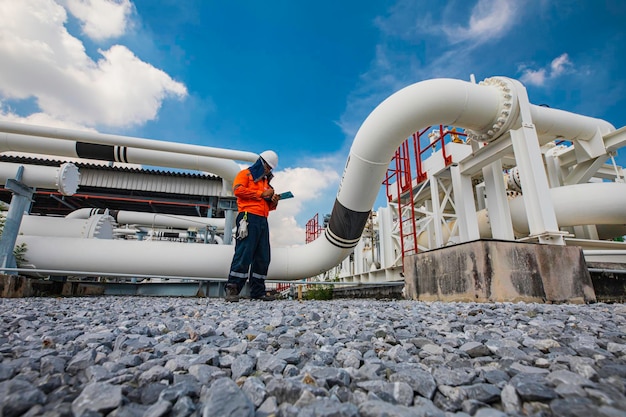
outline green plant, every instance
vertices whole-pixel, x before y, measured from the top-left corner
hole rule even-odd
[[[16,264],[18,268],[22,267],[27,261],[25,255],[27,251],[27,246],[25,242],[14,247],[13,254]],[[6,216],[0,216],[0,238],[3,232],[6,221]]]
[[[22,243],[17,245],[16,245],[13,251],[14,259],[15,257],[16,266],[19,268],[23,267],[27,261],[25,255],[27,251],[27,247],[26,243]]]
[[[308,300],[331,300],[333,297],[333,285],[317,285],[312,288],[308,289],[305,294],[304,298]]]

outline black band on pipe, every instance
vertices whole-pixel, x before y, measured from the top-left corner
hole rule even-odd
[[[351,248],[357,245],[359,241],[364,228],[371,211],[363,212],[359,212],[348,209],[336,200],[334,205],[325,235],[329,242],[338,247],[345,248]]]
[[[107,161],[114,161],[114,147],[109,145],[94,144],[90,143],[76,142],[76,153],[79,158],[93,159]]]
[[[127,149],[129,149],[125,146],[115,146],[115,161],[120,162],[126,163],[128,162],[127,157]]]
[[[128,157],[126,153],[127,153],[128,149],[126,146],[116,146],[115,149],[115,160],[118,162],[128,162]]]

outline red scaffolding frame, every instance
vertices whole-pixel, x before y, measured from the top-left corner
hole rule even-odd
[[[416,132],[409,138],[403,142],[395,153],[383,183],[386,187],[387,199],[391,202],[394,196],[392,192],[392,182],[395,178],[395,188],[398,206],[399,231],[403,265],[405,256],[417,253],[417,233],[414,212],[414,198],[413,191],[415,187],[428,179],[428,175],[423,168],[424,153],[429,150],[441,149],[441,153],[445,166],[452,164],[452,156],[447,154],[447,150],[445,146],[446,139],[456,143],[463,143],[462,137],[466,137],[467,133],[459,132],[454,128],[449,130],[443,125],[439,125],[438,137],[431,141],[427,134],[428,145],[422,146],[423,137],[433,126],[429,126],[420,131]],[[415,165],[415,185],[413,181],[413,176],[411,166],[411,160]],[[402,218],[402,214],[405,210],[412,214],[406,218]]]
[[[317,214],[307,222],[306,225],[306,236],[305,243],[310,243],[317,239],[320,235],[324,228],[319,225],[319,214]]]
[[[417,230],[414,212],[414,188],[428,179],[428,174],[424,172],[423,165],[424,154],[429,150],[441,149],[441,153],[445,166],[452,164],[452,156],[448,154],[445,144],[446,140],[458,143],[465,142],[460,138],[468,136],[463,132],[459,132],[454,128],[448,130],[446,126],[438,125],[438,138],[431,140],[426,133],[434,126],[429,126],[422,130],[415,133],[401,144],[394,154],[383,183],[386,187],[386,195],[390,203],[397,196],[400,240],[403,265],[405,256],[418,252],[417,243]],[[319,215],[317,214],[306,223],[306,244],[310,243],[319,237],[324,229],[319,223]],[[412,214],[402,219],[402,211]],[[412,165],[415,164],[415,177],[413,177]],[[429,143],[421,145],[425,138]],[[395,196],[391,189],[395,186]]]

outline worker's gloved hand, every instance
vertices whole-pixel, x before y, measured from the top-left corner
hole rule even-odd
[[[240,221],[238,227],[236,239],[242,240],[246,238],[248,234],[247,225],[248,227],[247,217],[247,213]]]

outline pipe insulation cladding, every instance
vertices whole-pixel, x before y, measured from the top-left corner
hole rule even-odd
[[[501,122],[503,108],[509,100],[515,101],[515,90],[505,93],[500,86],[485,84],[481,85],[454,79],[434,79],[413,84],[393,94],[376,107],[363,123],[356,135],[346,163],[325,237],[303,246],[273,249],[268,279],[295,280],[310,277],[327,271],[341,262],[358,242],[395,150],[413,133],[435,124],[451,125],[471,130],[479,137],[485,134],[495,136],[498,132],[488,133]],[[19,236],[18,242],[27,244],[28,250],[26,257],[36,268],[127,273],[223,278],[227,276],[233,252],[233,246],[178,244],[163,242],[144,242],[108,241],[100,239],[84,240],[61,238],[36,238],[29,236]],[[575,135],[583,141],[589,135],[605,130],[612,131],[613,127],[605,121],[531,105],[531,111],[537,131],[554,138]],[[516,128],[519,124],[519,116],[513,115],[505,121],[507,128]],[[33,133],[15,128],[11,133]],[[6,122],[0,122],[0,130],[5,130]],[[167,148],[158,141],[160,151]],[[511,80],[499,77],[505,84]]]

